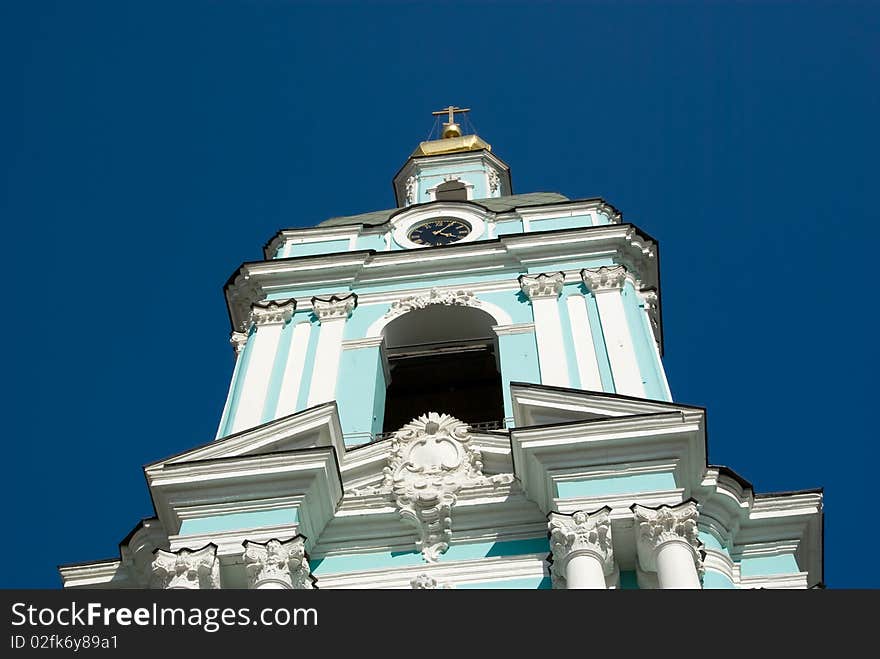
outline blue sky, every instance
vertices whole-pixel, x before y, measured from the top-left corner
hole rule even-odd
[[[431,111],[452,103],[473,108],[471,122],[512,170],[514,192],[557,191],[573,198],[602,196],[660,242],[667,374],[676,401],[708,407],[710,462],[731,466],[762,492],[825,487],[826,581],[830,587],[880,587],[880,576],[859,555],[880,542],[878,526],[865,510],[878,459],[876,416],[877,343],[876,256],[878,117],[880,113],[880,10],[876,4],[626,3],[503,4],[319,4],[181,1],[177,2],[7,2],[0,5],[0,208],[5,285],[4,475],[3,587],[59,587],[56,564],[117,556],[117,544],[140,518],[153,514],[141,466],[214,437],[233,364],[222,285],[242,261],[259,259],[262,245],[281,227],[310,226],[329,217],[394,207],[390,179],[432,125]]]

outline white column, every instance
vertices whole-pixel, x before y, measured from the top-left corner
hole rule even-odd
[[[567,515],[551,512],[548,524],[551,549],[553,556],[552,573],[556,587],[563,586],[568,589],[606,589],[606,575],[613,574],[614,562],[611,535],[610,510],[606,507],[590,514],[580,511]]]
[[[245,548],[242,556],[248,578],[249,589],[312,589],[314,586],[304,548],[305,537],[298,535],[284,542],[275,539],[269,540],[266,544],[246,540],[243,544]]]
[[[295,300],[260,302],[253,305],[249,319],[250,325],[256,328],[248,340],[253,342],[249,349],[249,358],[233,423],[231,429],[233,433],[260,425],[264,406],[267,396],[269,383],[284,323],[291,320],[296,304]]]
[[[702,565],[697,525],[698,513],[695,501],[689,501],[674,507],[662,506],[656,510],[635,504],[633,510],[637,526],[637,543],[639,566],[645,572],[656,572],[660,589],[701,589],[700,572]]]
[[[592,332],[588,316],[585,298],[577,293],[567,296],[566,302],[568,309],[576,359],[577,363],[581,389],[593,391],[603,391]]]
[[[645,398],[645,392],[632,338],[627,321],[622,296],[622,289],[627,276],[627,270],[624,266],[604,267],[582,270],[581,275],[585,284],[595,297],[615,386],[615,393]]]
[[[519,280],[523,293],[530,299],[532,304],[541,378],[542,384],[569,387],[568,368],[558,305],[558,298],[562,290],[564,281],[564,272],[550,274],[544,273],[535,276],[521,275]]]
[[[213,544],[209,544],[204,547],[195,551],[185,548],[181,549],[176,552],[171,552],[160,549],[156,550],[154,559],[152,563],[152,587],[160,589],[220,589],[220,568],[216,553],[217,547]]]
[[[346,295],[325,297],[317,296],[312,298],[313,310],[320,322],[320,330],[307,405],[312,406],[334,400],[335,396],[345,323],[348,317],[357,304],[357,294],[351,293]]]
[[[302,322],[294,325],[290,349],[287,359],[281,385],[276,413],[276,419],[295,412],[308,348],[309,337],[311,332],[311,324],[307,322]]]

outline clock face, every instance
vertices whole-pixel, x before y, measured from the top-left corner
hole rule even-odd
[[[471,231],[470,225],[464,221],[457,218],[439,218],[421,223],[411,228],[407,235],[410,241],[420,245],[443,245],[453,243],[462,239],[469,235]]]

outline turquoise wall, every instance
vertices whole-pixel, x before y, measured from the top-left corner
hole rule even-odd
[[[357,445],[372,441],[374,433],[381,432],[384,413],[386,386],[380,351],[380,347],[376,346],[356,349],[346,349],[342,351],[336,394],[342,428],[346,445]]]
[[[585,215],[538,220],[529,220],[530,231],[543,231],[576,228],[580,228],[592,226],[592,220],[589,214]]]
[[[334,554],[327,556],[314,556],[310,558],[312,573],[317,576],[368,570],[423,565],[425,562],[420,552],[412,551],[393,552],[388,551],[350,554]],[[488,542],[453,544],[445,553],[440,555],[439,562],[480,559],[490,557],[515,556],[529,554],[549,554],[549,544],[547,536],[529,539]]]
[[[384,234],[375,234],[371,235],[359,235],[356,241],[356,250],[366,250],[385,251],[385,241]]]
[[[446,175],[453,174],[468,184],[473,184],[473,190],[472,199],[475,200],[489,197],[486,182],[485,166],[478,162],[471,164],[450,164],[425,167],[421,170],[418,186],[419,192],[418,203],[426,203],[431,201],[427,193],[428,189],[433,188],[444,182]],[[464,167],[467,171],[462,171]]]
[[[288,251],[290,257],[295,257],[344,252],[349,251],[350,239],[343,239],[341,240],[331,240],[292,244]]]
[[[725,575],[719,572],[712,570],[706,570],[703,579],[703,589],[736,589],[735,584]]]
[[[261,419],[263,423],[270,421],[276,418],[275,414],[277,407],[285,367],[290,356],[292,337],[295,325],[291,318],[283,327],[274,359]]]
[[[530,383],[540,383],[540,375],[535,335],[533,331],[529,332],[502,335],[498,337],[499,343],[505,418],[509,424],[513,417],[510,389],[510,383],[514,381]]]
[[[297,523],[299,519],[297,506],[284,508],[233,513],[183,520],[179,533],[181,535],[196,534],[283,525]]]
[[[390,304],[370,304],[356,307],[347,321],[344,330],[344,339],[359,339],[365,337],[370,326],[385,315],[390,308]],[[364,289],[356,289],[362,293]]]
[[[587,313],[592,335],[595,352],[598,364],[603,391],[609,393],[616,393],[605,341],[604,334],[600,320],[597,306],[594,295],[586,290],[586,287],[582,286],[581,291],[585,294],[585,298],[587,303]]]
[[[740,562],[742,576],[764,576],[780,574],[793,574],[801,571],[793,554],[782,554],[775,556],[762,556],[747,558],[743,558]]]
[[[523,233],[523,225],[521,220],[517,219],[518,220],[511,220],[496,223],[495,232],[494,231],[496,237],[504,235]]]
[[[612,495],[665,490],[670,490],[677,487],[673,472],[663,472],[661,473],[648,473],[609,477],[561,481],[557,482],[557,496],[561,498],[567,498]]]
[[[320,324],[316,318],[309,312],[301,314],[304,322],[310,322],[311,326],[301,382],[296,407],[296,411],[300,411],[306,409],[315,361],[318,340],[320,332]]]

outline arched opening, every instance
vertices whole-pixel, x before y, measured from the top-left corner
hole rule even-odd
[[[495,323],[491,315],[479,309],[461,306],[434,305],[404,314],[387,325],[383,331],[392,381],[386,392],[383,432],[394,432],[416,417],[430,411],[450,414],[471,424],[499,422],[504,418],[502,388],[496,340],[492,327]]]
[[[456,180],[454,181],[448,181],[441,184],[436,188],[435,197],[436,200],[456,200],[467,201],[467,190],[465,184],[460,181]]]

